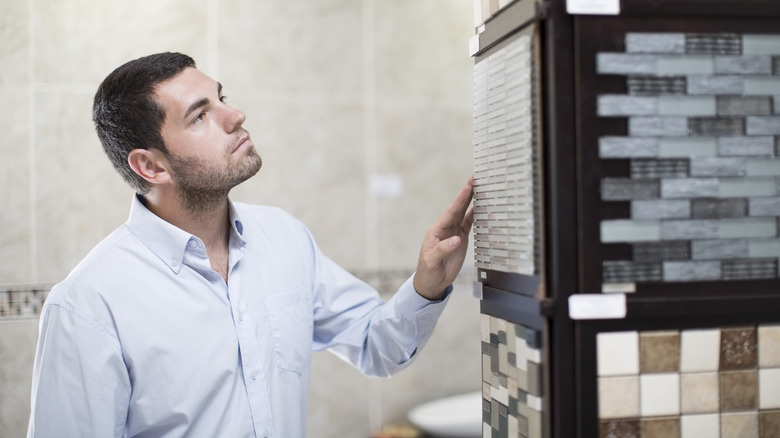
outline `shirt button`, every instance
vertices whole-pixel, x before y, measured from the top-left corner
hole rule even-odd
[[[250,375],[250,379],[253,381],[255,381],[257,378],[257,373],[253,373]]]
[[[171,262],[171,266],[175,267],[178,266],[178,261],[174,259],[172,259]]]

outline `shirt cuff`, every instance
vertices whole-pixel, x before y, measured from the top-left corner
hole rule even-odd
[[[430,336],[437,321],[446,306],[453,289],[452,285],[447,287],[441,300],[433,301],[427,299],[419,294],[414,288],[413,282],[414,276],[413,274],[400,288],[394,297],[397,301],[396,308],[400,315],[407,319],[414,321],[417,331],[417,336],[418,342],[423,340]]]

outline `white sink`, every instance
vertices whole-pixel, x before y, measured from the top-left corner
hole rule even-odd
[[[470,393],[449,397],[432,401],[413,408],[408,415],[409,421],[414,425],[427,433],[436,437],[465,438],[478,438],[482,436],[482,391]]]

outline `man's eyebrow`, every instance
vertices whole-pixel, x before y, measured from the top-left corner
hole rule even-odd
[[[195,110],[210,103],[210,100],[205,97],[200,99],[189,106],[184,116],[185,119]],[[217,82],[217,88],[218,96],[222,97],[221,96],[222,90],[223,87],[221,83]]]

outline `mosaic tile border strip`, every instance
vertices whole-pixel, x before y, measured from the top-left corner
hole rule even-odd
[[[538,275],[539,257],[539,241],[538,156],[533,41],[531,35],[522,35],[504,47],[474,65],[474,166],[475,183],[474,196],[474,230],[475,264],[477,268],[530,275]]]
[[[38,317],[44,302],[51,287],[37,286],[34,287],[24,286],[19,287],[8,287],[0,289],[0,319],[7,319],[23,317]]]
[[[12,286],[0,287],[0,319],[24,317],[38,317],[52,285],[37,285],[35,286]],[[350,272],[376,289],[384,296],[392,295],[402,283],[408,279],[415,271],[401,268],[396,270],[356,270]],[[476,271],[472,268],[465,267],[455,281],[454,286],[465,289],[470,288],[476,276]]]
[[[766,438],[780,436],[780,324],[684,330],[607,332],[597,334],[598,403],[599,437],[626,438],[694,438],[698,437],[719,438]]]
[[[543,417],[544,391],[543,384],[542,333],[537,330],[484,314],[481,317],[483,389],[483,437],[498,437],[542,438],[544,430]]]
[[[598,141],[599,158],[603,160],[629,160],[630,176],[625,178],[601,178],[600,195],[603,202],[626,202],[630,204],[630,217],[605,220],[600,223],[601,242],[607,244],[629,244],[633,257],[628,260],[604,260],[602,266],[603,284],[774,279],[780,277],[780,76],[780,35],[665,33],[626,33],[624,53],[597,53],[597,71],[599,75],[618,75],[626,81],[627,94],[602,94],[597,97],[598,117],[627,119],[628,136],[603,136]]]

